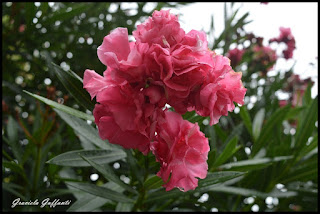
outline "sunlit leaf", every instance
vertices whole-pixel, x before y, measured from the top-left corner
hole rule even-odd
[[[69,114],[77,117],[80,118],[87,120],[94,121],[94,117],[93,116],[77,110],[67,106],[63,105],[51,100],[35,94],[33,94],[27,91],[23,90],[24,92],[37,99],[43,102],[52,107],[60,110],[65,112]]]
[[[110,144],[106,139],[105,141],[100,138],[98,134],[98,131],[90,125],[85,121],[72,115],[65,113],[64,112],[57,109],[54,109],[63,120],[69,125],[73,128],[77,135],[79,135],[83,138],[102,149],[115,149],[119,150],[116,145],[112,144]]]
[[[93,184],[85,183],[79,183],[71,182],[67,182],[69,185],[81,190],[89,193],[93,195],[108,199],[114,201],[127,203],[128,202],[134,202],[134,199],[129,198],[124,195],[105,187],[98,186]]]
[[[82,159],[79,155],[96,162],[96,163],[101,164],[109,163],[114,161],[122,159],[126,157],[126,153],[120,150],[75,150],[77,151],[72,151],[61,154],[47,161],[47,163],[52,164],[64,166],[83,167],[92,166],[86,161]]]
[[[87,109],[91,111],[92,111],[94,107],[94,103],[91,101],[89,93],[83,88],[83,83],[80,81],[78,76],[75,76],[73,72],[63,70],[61,67],[53,63],[52,62],[54,69],[55,73],[64,86],[72,96],[76,99],[78,104],[81,105]]]
[[[222,164],[230,158],[241,146],[238,146],[237,148],[237,144],[238,140],[236,136],[229,141],[223,151],[218,157],[214,163],[212,167],[214,167],[218,166]]]
[[[138,192],[134,189],[128,185],[121,181],[119,177],[115,175],[111,168],[107,165],[101,166],[103,165],[98,164],[94,161],[90,160],[90,159],[85,157],[81,155],[79,155],[93,167],[101,173],[104,177],[110,181],[111,181],[117,184],[132,193],[137,194]]]

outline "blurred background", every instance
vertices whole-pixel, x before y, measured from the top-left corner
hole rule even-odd
[[[54,72],[53,62],[66,71],[71,70],[82,79],[84,70],[88,68],[102,74],[106,67],[98,60],[96,49],[110,31],[118,27],[127,27],[130,35],[137,25],[143,23],[155,10],[170,9],[172,13],[179,15],[180,24],[186,33],[192,29],[205,31],[208,36],[209,48],[230,58],[234,71],[242,71],[244,86],[248,89],[245,99],[245,105],[253,124],[263,130],[268,118],[273,118],[278,109],[287,105],[291,106],[290,115],[282,119],[276,127],[279,131],[279,141],[274,142],[269,138],[270,146],[254,152],[262,157],[270,157],[291,155],[291,151],[302,150],[290,144],[300,130],[299,125],[312,100],[318,96],[318,3],[200,3],[146,2],[116,3],[20,2],[2,2],[2,157],[2,211],[11,211],[11,202],[18,197],[25,201],[49,197],[75,201],[82,197],[66,186],[65,181],[88,181],[100,185],[107,181],[95,169],[88,167],[69,168],[45,163],[50,159],[62,153],[87,147],[77,132],[62,119],[48,106],[27,95],[23,89],[92,115],[92,108],[81,105],[61,82]],[[312,211],[318,210],[317,197],[317,130],[318,126],[317,119],[313,118],[310,130],[306,136],[308,147],[302,153],[307,156],[297,155],[293,163],[283,162],[262,169],[256,170],[247,181],[235,182],[229,184],[247,189],[232,193],[226,191],[198,194],[182,199],[180,204],[168,203],[162,210],[176,210],[180,208],[198,211]],[[213,127],[209,127],[207,119],[201,120],[201,128],[209,139],[214,153],[208,155],[213,159],[221,153],[233,135],[239,138],[239,147],[230,162],[249,159],[253,142],[243,122],[241,106],[237,106],[235,110]],[[67,211],[115,211],[118,205],[101,201],[93,206],[73,207]],[[43,208],[28,206],[15,207],[14,211],[65,211],[68,207]],[[290,40],[275,42],[269,41],[281,36],[280,27],[291,28]],[[115,172],[123,180],[130,177],[130,167],[125,167]],[[284,50],[288,49],[288,41],[294,41],[295,48],[291,49],[293,56],[284,57]],[[280,196],[258,194],[257,191],[268,193],[274,188],[281,192]],[[116,162],[111,164],[115,170],[127,163]],[[145,210],[157,209],[146,204]],[[270,176],[277,174],[277,170],[285,172],[278,176]],[[90,120],[87,124],[94,127]],[[135,39],[129,36],[130,41]]]

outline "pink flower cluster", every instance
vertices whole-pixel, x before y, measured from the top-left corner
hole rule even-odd
[[[264,46],[256,45],[252,47],[253,53],[253,61],[258,63],[262,65],[266,70],[264,73],[264,76],[266,72],[272,69],[278,57],[277,57],[276,53],[273,49],[268,46]]]
[[[234,67],[238,65],[241,61],[244,53],[245,53],[245,50],[236,48],[229,50],[227,54],[228,59],[229,58],[231,62],[231,66]]]
[[[282,42],[286,44],[287,47],[284,51],[283,49],[283,55],[285,59],[289,59],[293,57],[293,52],[296,47],[295,46],[295,39],[291,32],[291,29],[289,28],[280,27],[280,34],[277,38],[273,38],[269,40],[269,43],[274,42],[280,43]]]
[[[302,106],[302,99],[309,84],[313,85],[314,83],[310,77],[306,79],[302,80],[299,75],[295,74],[292,74],[288,79],[288,80],[284,88],[283,87],[283,91],[288,93],[289,95],[289,99],[287,100],[279,100],[279,106],[282,107],[290,103],[292,107],[301,106]]]
[[[211,116],[210,126],[217,123],[222,115],[226,115],[235,108],[234,101],[242,105],[246,90],[241,83],[241,73],[234,72],[230,65],[230,60],[209,50],[205,33],[194,30],[187,33],[181,28],[177,17],[166,10],[160,11],[154,11],[152,15],[133,32],[136,42],[128,42],[128,32],[126,28],[117,28],[104,38],[103,43],[97,49],[98,58],[107,68],[101,76],[94,71],[87,69],[84,74],[83,84],[85,89],[90,93],[92,99],[96,96],[96,103],[93,113],[100,137],[114,144],[118,144],[126,148],[135,148],[146,154],[151,150],[161,164],[161,168],[157,175],[163,179],[167,191],[175,187],[185,191],[197,188],[198,178],[206,178],[208,166],[206,162],[209,150],[208,140],[200,130],[199,126],[183,119],[181,115],[189,111],[193,111],[202,116]],[[175,112],[166,108],[166,103],[174,108]]]

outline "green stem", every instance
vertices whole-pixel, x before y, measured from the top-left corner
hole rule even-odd
[[[232,206],[232,211],[236,211],[237,208],[241,199],[241,197],[242,196],[238,195],[235,203],[234,204],[233,208]]]
[[[148,177],[149,173],[149,160],[148,155],[144,157],[145,159],[145,172],[143,181],[142,186],[142,188],[140,190],[139,196],[136,202],[136,203],[133,208],[133,211],[142,211],[143,209],[143,203],[145,199],[146,193],[146,191],[144,187],[144,183]]]
[[[8,153],[4,150],[2,150],[3,155],[10,161],[14,161],[15,160],[11,157],[9,156],[11,155],[7,154]]]

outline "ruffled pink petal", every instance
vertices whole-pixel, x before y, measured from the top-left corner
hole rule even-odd
[[[117,28],[111,32],[108,36],[105,36],[102,45],[98,47],[97,52],[99,60],[106,66],[117,67],[119,63],[119,61],[123,60],[127,60],[130,50],[128,38],[128,33],[127,28]]]
[[[158,121],[157,137],[157,141],[151,143],[150,147],[152,151],[161,165],[161,170],[156,174],[164,180],[166,189],[168,191],[175,187],[185,191],[197,188],[198,183],[197,177],[202,179],[206,177],[208,167],[206,162],[208,153],[210,149],[208,144],[208,140],[200,130],[198,124],[193,124],[188,121],[183,120],[181,116],[174,112],[166,111],[165,116],[162,120]],[[171,174],[170,180],[168,181],[170,174]]]
[[[98,74],[93,70],[86,69],[84,73],[83,82],[83,88],[85,88],[88,92],[90,95],[92,100],[101,90],[102,90],[110,85],[111,83],[108,79]]]

